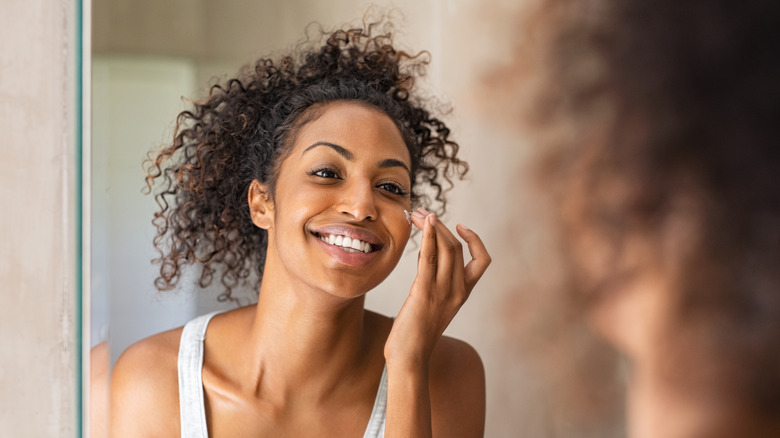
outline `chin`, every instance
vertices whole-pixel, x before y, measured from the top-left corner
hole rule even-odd
[[[346,299],[353,299],[365,296],[369,292],[382,282],[368,283],[360,281],[354,282],[346,281],[343,275],[335,279],[335,281],[329,282],[327,287],[321,287],[326,293],[335,297]]]

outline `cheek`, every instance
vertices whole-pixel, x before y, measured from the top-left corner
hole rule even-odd
[[[304,225],[306,221],[316,213],[322,210],[328,205],[329,201],[327,196],[328,192],[324,190],[317,190],[300,185],[286,183],[283,187],[279,187],[276,193],[275,212],[274,220],[277,228],[283,228],[292,226],[299,228]]]
[[[399,243],[399,246],[404,247],[410,238],[412,226],[408,223],[404,212],[404,208],[409,212],[409,207],[400,208],[395,205],[389,208],[386,208],[384,225],[392,236],[395,241]]]
[[[650,371],[645,369],[648,364],[639,362],[634,364],[634,373],[628,385],[627,415],[629,436],[633,438],[652,438],[657,437],[680,438],[691,437],[685,433],[691,431],[689,427],[692,419],[684,404],[679,404],[680,400],[670,396],[662,382]]]
[[[411,228],[405,220],[401,226],[404,228],[400,232],[401,239],[399,241],[399,251],[403,252],[410,238],[411,232]]]
[[[709,438],[743,436],[737,430],[733,430],[733,410],[730,405],[725,409],[719,401],[699,397],[686,391],[682,391],[678,385],[671,384],[661,373],[652,369],[652,364],[637,363],[637,368],[646,367],[645,371],[637,371],[628,388],[628,420],[629,438],[653,438],[657,437],[680,438],[705,437]]]

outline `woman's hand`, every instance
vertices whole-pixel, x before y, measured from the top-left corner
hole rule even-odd
[[[441,376],[435,376],[429,382],[429,368],[434,350],[444,331],[465,301],[492,260],[478,235],[461,224],[455,228],[467,244],[473,259],[464,267],[463,247],[458,239],[433,215],[419,208],[411,217],[413,224],[424,231],[418,261],[418,273],[412,285],[410,293],[396,319],[386,342],[384,351],[388,374],[388,398],[385,433],[386,438],[433,437],[436,423],[436,436],[459,437],[481,437],[484,429],[484,371],[477,354],[463,342],[456,349],[453,342],[448,342],[444,362],[448,364],[449,372],[443,373],[458,376],[441,383]],[[431,406],[432,397],[439,400],[438,406]],[[464,397],[462,390],[470,393]]]
[[[408,372],[427,372],[428,364],[434,347],[444,331],[469,296],[475,285],[490,264],[491,259],[483,243],[477,234],[462,225],[456,227],[457,232],[467,244],[472,260],[464,266],[463,246],[452,232],[433,215],[422,209],[418,209],[411,216],[412,223],[423,231],[421,246],[418,261],[418,273],[412,285],[411,290],[395,321],[385,346],[384,353],[388,368],[402,369]]]

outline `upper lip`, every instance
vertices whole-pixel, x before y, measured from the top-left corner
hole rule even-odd
[[[336,224],[332,225],[328,225],[309,230],[313,233],[321,235],[326,235],[330,234],[347,236],[353,239],[356,239],[367,242],[373,246],[380,247],[384,245],[381,239],[373,232],[367,229],[344,224]]]

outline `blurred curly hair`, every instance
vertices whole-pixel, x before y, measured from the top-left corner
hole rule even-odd
[[[780,88],[780,58],[774,38],[780,28],[780,3],[773,0],[756,0],[740,4],[725,0],[689,0],[684,5],[673,0],[540,0],[527,21],[530,36],[506,77],[533,85],[523,89],[531,98],[520,110],[537,142],[543,144],[540,172],[556,204],[571,275],[567,286],[591,305],[612,299],[626,279],[635,278],[649,266],[665,266],[672,313],[664,333],[668,373],[681,388],[721,392],[717,398],[739,404],[775,432],[759,436],[780,436],[780,259]],[[639,243],[650,249],[642,260],[625,256]],[[700,372],[705,362],[719,379]]]
[[[151,153],[145,164],[147,190],[154,193],[159,209],[152,219],[157,231],[153,243],[161,256],[154,261],[161,266],[155,285],[161,291],[176,287],[186,265],[197,264],[201,266],[199,285],[206,288],[218,276],[224,288],[218,301],[235,300],[231,293],[238,285],[246,285],[256,273],[256,287],[260,284],[266,253],[267,233],[252,223],[247,202],[247,191],[254,178],[267,185],[272,197],[280,165],[302,126],[317,117],[316,111],[329,102],[352,101],[378,108],[392,119],[401,133],[410,153],[412,178],[411,198],[413,206],[425,205],[431,211],[443,214],[446,209],[446,193],[452,186],[452,177],[462,178],[468,170],[468,165],[457,157],[459,145],[451,140],[449,128],[425,107],[425,102],[413,93],[416,78],[423,76],[429,61],[427,51],[412,55],[394,48],[390,23],[380,21],[357,28],[345,28],[328,33],[320,32],[323,42],[308,41],[278,60],[259,59],[251,70],[211,87],[207,98],[178,115],[172,144]]]

